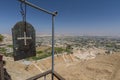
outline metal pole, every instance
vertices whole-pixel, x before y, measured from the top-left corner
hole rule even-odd
[[[46,74],[44,77],[44,80],[46,80]]]
[[[52,15],[52,80],[54,80],[54,15]]]
[[[56,16],[57,14],[57,12],[51,12],[39,7],[40,6],[37,6],[25,0],[17,0],[28,5],[34,8],[44,12],[49,14],[52,15]]]

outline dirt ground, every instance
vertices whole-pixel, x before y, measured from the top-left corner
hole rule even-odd
[[[67,80],[120,80],[120,53],[114,53],[116,54],[106,55],[99,55],[95,57],[97,58],[87,60],[83,60],[77,59],[74,57],[71,58],[69,55],[66,55],[64,56],[66,60],[64,60],[63,56],[60,55],[55,57],[55,71],[57,72],[63,77]],[[51,67],[51,58],[48,58],[37,61],[31,61],[33,62],[29,63],[29,67],[28,64],[24,64],[23,61],[16,61],[16,62],[11,59],[6,59],[5,57],[6,63],[7,61],[6,66],[5,66],[8,72],[11,76],[13,80],[24,80],[35,75],[43,72],[50,69]],[[74,60],[71,59],[74,58]],[[44,79],[39,79],[42,80]]]
[[[120,80],[120,54],[113,54],[111,55],[102,55],[98,56],[94,59],[89,60],[85,61],[74,62],[72,63],[62,64],[56,65],[56,71],[60,73],[66,80]]]

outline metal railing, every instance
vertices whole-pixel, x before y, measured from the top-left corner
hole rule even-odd
[[[54,71],[52,74],[52,70],[49,70],[45,72],[32,77],[25,80],[36,80],[40,78],[44,78],[44,80],[46,80],[47,75],[51,74],[55,75],[53,76],[59,80],[66,80],[56,72]],[[52,79],[51,78],[51,80],[52,80]]]

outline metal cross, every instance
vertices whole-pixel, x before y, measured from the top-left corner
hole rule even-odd
[[[27,45],[27,41],[26,43],[27,39],[32,39],[32,37],[28,37],[26,36],[26,32],[24,32],[24,37],[19,37],[16,39],[21,40],[23,39],[24,41],[24,45]]]

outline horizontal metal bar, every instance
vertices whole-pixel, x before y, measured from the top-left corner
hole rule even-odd
[[[44,12],[54,16],[58,15],[57,14],[57,12],[51,12],[39,7],[40,6],[37,6],[25,0],[17,0],[28,5],[34,8]]]
[[[54,70],[54,73],[53,73],[55,77],[59,80],[66,80],[56,72]]]
[[[35,80],[45,76],[53,72],[51,71],[53,70],[49,70],[45,72],[37,75],[28,79],[25,80]]]

